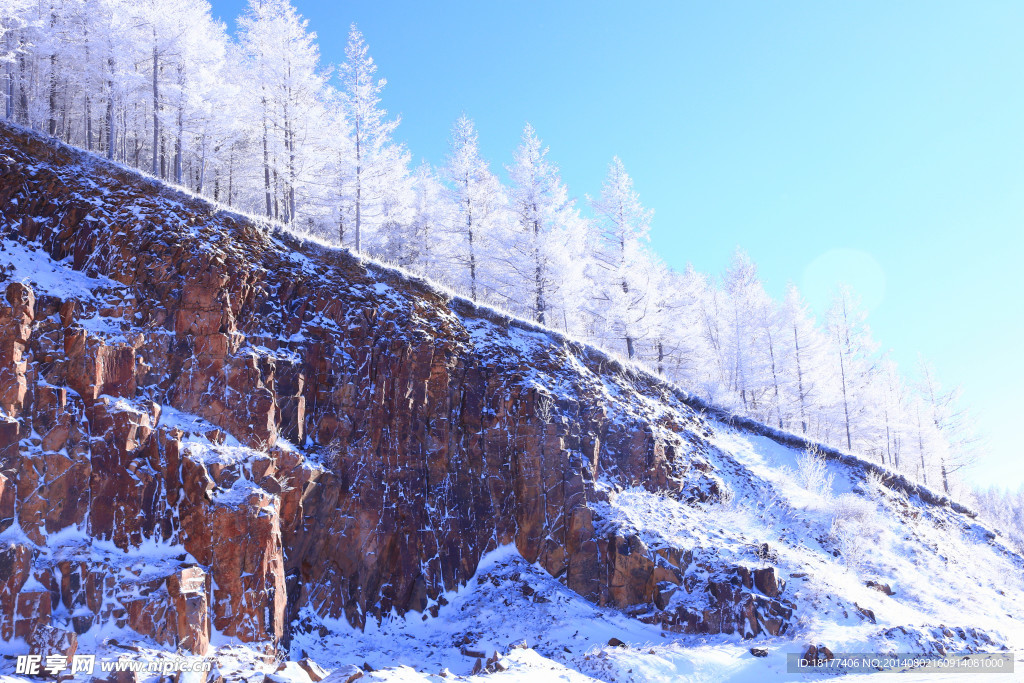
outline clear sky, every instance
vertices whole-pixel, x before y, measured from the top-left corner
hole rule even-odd
[[[869,322],[877,338],[908,371],[920,352],[933,362],[943,383],[963,386],[964,401],[977,415],[991,455],[968,476],[978,484],[1015,488],[1024,483],[1022,448],[1024,288],[1021,283],[1024,222],[1024,2],[690,2],[638,3],[562,0],[555,2],[432,2],[292,0],[317,34],[325,63],[341,62],[349,23],[357,22],[387,83],[383,106],[403,119],[396,137],[407,143],[417,162],[442,163],[451,124],[463,111],[477,122],[483,150],[498,171],[509,161],[525,121],[534,124],[575,197],[597,193],[612,155],[622,158],[645,204],[655,209],[652,245],[671,265],[720,274],[737,245],[751,253],[770,292],[779,297],[790,280],[821,310],[838,275],[856,286],[871,309]],[[241,0],[213,0],[214,13],[234,28]]]

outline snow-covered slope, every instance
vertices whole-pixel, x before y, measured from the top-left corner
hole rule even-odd
[[[764,680],[787,677],[787,655],[821,644],[833,652],[921,653],[997,652],[1024,646],[1024,560],[962,507],[846,453],[810,454],[801,438],[727,416],[647,374],[551,332],[481,309],[402,274],[272,232],[43,142],[7,139],[0,280],[7,289],[0,334],[7,355],[0,358],[0,504],[11,506],[0,518],[0,649],[16,657],[43,643],[67,654],[74,630],[76,652],[137,661],[192,651],[212,662],[226,681],[305,680],[322,668],[340,682],[362,671],[364,680]]]
[[[613,491],[604,513],[607,524],[635,530],[649,546],[693,547],[755,568],[763,563],[761,544],[767,542],[799,616],[793,631],[782,636],[684,635],[646,624],[617,609],[598,607],[565,587],[538,565],[526,562],[511,545],[489,552],[466,587],[449,593],[436,618],[415,613],[392,615],[359,631],[341,620],[296,636],[290,647],[294,661],[307,656],[328,671],[363,672],[366,681],[618,681],[625,682],[819,680],[821,675],[787,673],[787,654],[802,653],[808,644],[825,644],[835,653],[911,653],[939,655],[1021,649],[1024,642],[1024,563],[988,530],[957,513],[892,492],[848,465],[828,462],[825,480],[833,478],[828,489],[805,485],[797,468],[801,452],[716,422],[712,442],[733,468],[725,482],[735,494],[728,502],[693,506],[638,488]],[[262,681],[266,673],[276,681],[309,682],[302,668],[259,663],[259,654],[240,643],[221,638],[217,667],[228,680]],[[896,681],[959,681],[963,674],[916,674],[910,671]],[[836,522],[854,521],[858,541],[838,537]],[[497,652],[496,667],[473,674],[478,657],[486,664]],[[991,674],[985,681],[1018,680],[1013,674]],[[858,561],[851,563],[852,543],[864,544]],[[867,586],[868,581],[887,585],[892,595]],[[881,681],[894,674],[873,674],[866,680]],[[766,657],[753,657],[750,648],[764,648]]]

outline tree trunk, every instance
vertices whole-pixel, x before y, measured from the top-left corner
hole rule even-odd
[[[771,368],[773,380],[777,419],[779,429],[783,429],[783,421],[781,413],[781,402],[778,378],[776,368],[774,353],[773,342],[770,331],[768,331],[768,341],[769,347]]]
[[[107,146],[106,155],[111,161],[114,157],[115,144],[115,131],[113,97],[114,93],[114,86],[112,78],[108,80],[108,91],[106,112]],[[113,75],[114,67],[114,63],[113,58],[108,58],[108,67]]]
[[[918,407],[917,412],[917,417],[919,441],[919,451],[921,466],[922,483],[927,486],[927,477],[925,457],[924,453],[923,432],[920,416],[920,410]]]
[[[267,114],[267,108],[266,101],[264,98],[263,103],[263,133],[262,137],[264,173],[266,212],[268,218],[272,216],[272,203],[270,173],[268,145]]]
[[[288,187],[287,191],[288,211],[286,222],[294,222],[296,209],[295,192],[295,187],[297,179],[295,144],[295,135],[292,129],[289,113],[288,104],[291,100],[292,94],[290,86],[289,87],[284,109],[286,144],[289,153],[288,170]],[[291,80],[291,67],[289,63],[289,83]]]
[[[85,108],[86,147],[89,151],[93,151],[93,135],[90,97],[87,95],[84,102]]]
[[[19,79],[20,105],[20,123],[27,125],[31,125],[29,118],[28,96],[25,85],[27,68],[26,59],[24,54],[20,57],[20,61],[21,78]]]
[[[848,450],[852,452],[852,443],[847,392],[847,386],[846,382],[844,357],[841,347],[839,353],[841,376],[841,381],[845,422],[845,428],[848,446]]]
[[[196,186],[196,191],[201,194],[204,192],[207,160],[206,149],[206,138],[204,136],[200,145],[201,155],[198,171],[198,180]]]
[[[153,120],[153,142],[152,173],[154,176],[158,175],[160,170],[159,161],[160,135],[159,124],[159,98],[158,75],[159,64],[158,63],[158,53],[156,43],[156,32],[154,27],[153,35],[154,43],[152,54],[152,100],[153,110],[152,114]]]
[[[272,172],[273,182],[273,217],[275,220],[279,220],[279,183],[278,174],[276,166],[277,162],[275,154],[274,163],[275,167]]]
[[[356,175],[355,173],[356,187],[355,216],[355,250],[358,254],[361,249],[361,224],[362,174],[361,133],[357,121],[355,138],[356,160]]]
[[[49,101],[49,109],[48,132],[50,136],[57,136],[57,86],[56,63],[56,54],[51,54],[50,59]]]
[[[174,170],[175,182],[181,186],[183,177],[182,160],[183,128],[183,116],[180,106],[177,117],[177,131],[175,143],[174,160]]]
[[[467,176],[465,181],[466,203],[466,228],[468,240],[469,258],[469,265],[471,285],[471,298],[475,301],[477,297],[476,284],[476,273],[475,252],[471,200],[469,196],[469,180]]]
[[[533,229],[534,245],[533,254],[535,269],[534,275],[535,297],[535,313],[536,321],[541,324],[545,324],[545,311],[546,305],[544,287],[544,276],[540,250],[540,223],[537,217],[538,208],[535,204],[532,208],[535,217],[533,221]]]
[[[5,118],[11,120],[13,117],[14,107],[13,109],[14,95],[13,62],[9,62],[6,68],[7,84],[5,95]]]
[[[887,407],[884,412],[886,439],[886,451],[882,455],[882,464],[885,465],[886,456],[888,456],[890,467],[892,463],[891,438],[890,435],[889,412]]]
[[[183,175],[182,161],[183,147],[183,129],[184,125],[183,118],[183,95],[179,94],[176,121],[177,126],[174,155],[174,174],[176,184],[182,185]],[[179,61],[177,68],[177,76],[179,88],[184,89],[184,69],[183,64]]]

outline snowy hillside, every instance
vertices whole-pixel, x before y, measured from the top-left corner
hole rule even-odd
[[[365,681],[617,681],[621,682],[819,680],[786,673],[786,655],[822,643],[835,652],[919,653],[944,654],[1022,648],[1024,635],[1024,562],[988,531],[960,515],[891,492],[849,467],[830,462],[825,479],[834,478],[829,489],[808,488],[796,470],[802,452],[714,423],[716,459],[731,468],[725,483],[736,495],[728,503],[691,506],[635,487],[615,492],[605,511],[607,524],[635,529],[649,546],[694,547],[753,568],[763,566],[759,544],[766,541],[786,583],[784,592],[800,616],[792,631],[778,637],[743,638],[740,634],[709,636],[683,635],[645,624],[619,610],[597,607],[569,590],[537,565],[526,562],[512,546],[489,552],[466,587],[446,594],[447,603],[435,619],[415,613],[387,617],[361,631],[340,620],[328,624],[329,631],[297,634],[290,647],[291,663],[264,662],[262,653],[231,638],[214,636],[216,667],[227,681],[264,681],[307,683],[310,675],[295,662],[307,656],[326,672],[339,671],[332,683],[362,669]],[[130,631],[108,630],[80,640],[79,647],[108,659],[171,656]],[[959,675],[903,674],[899,681],[957,681]],[[473,675],[478,657],[486,663],[496,651],[498,667]],[[856,525],[855,540],[836,534],[836,522]],[[681,590],[674,600],[699,602],[700,597]],[[866,585],[870,581],[890,587],[892,596]],[[765,648],[768,657],[752,657],[750,648]],[[996,676],[984,680],[1018,680],[1014,675]],[[693,573],[700,574],[700,559],[695,557]],[[888,675],[875,674],[869,680],[884,680]],[[613,637],[625,644],[608,646]]]
[[[1024,647],[1024,560],[960,505],[873,464],[717,410],[672,385],[581,343],[478,306],[397,271],[275,231],[68,149],[5,130],[0,151],[3,307],[0,311],[0,505],[0,632],[3,675],[16,676],[17,656],[92,654],[98,661],[197,658],[210,662],[224,681],[345,681],[499,680],[702,681],[787,679],[787,656],[825,645],[831,653],[994,653]]]

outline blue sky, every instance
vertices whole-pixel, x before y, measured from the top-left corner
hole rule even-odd
[[[383,105],[403,118],[398,134],[419,161],[442,162],[451,124],[463,111],[477,122],[484,152],[498,170],[508,162],[526,120],[536,127],[574,195],[596,194],[613,154],[623,159],[645,204],[656,210],[651,243],[671,265],[720,274],[738,244],[756,260],[768,290],[778,296],[792,279],[820,309],[838,275],[857,287],[871,307],[869,321],[877,339],[909,370],[920,351],[933,362],[943,383],[963,386],[965,402],[977,415],[991,455],[968,476],[978,484],[1016,487],[1024,483],[1019,431],[1023,380],[1024,295],[1020,263],[1024,240],[1024,3],[864,2],[676,2],[629,4],[620,2],[348,2],[293,0],[318,35],[324,62],[341,62],[349,22],[358,23],[388,84]],[[244,2],[215,0],[212,8],[232,28]]]

